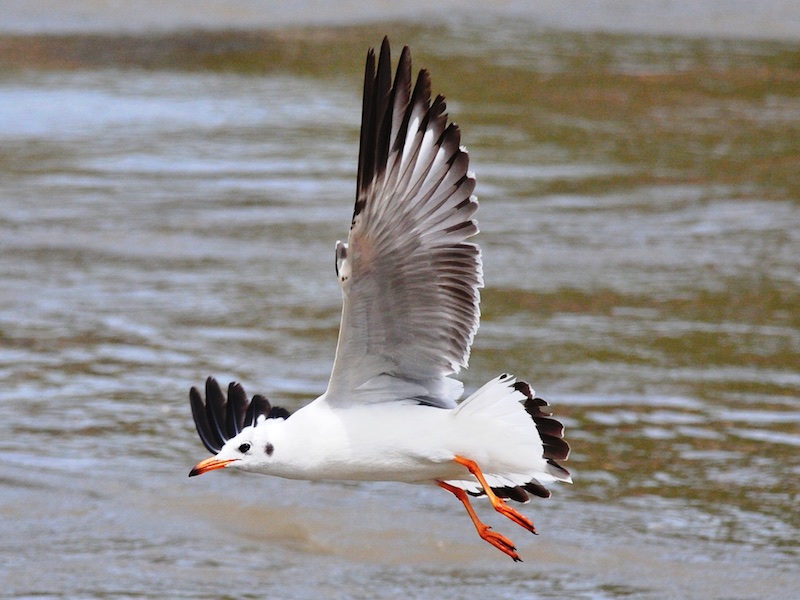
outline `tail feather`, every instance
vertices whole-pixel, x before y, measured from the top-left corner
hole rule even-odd
[[[525,410],[533,419],[542,440],[544,451],[543,457],[552,461],[567,460],[570,450],[568,443],[563,439],[564,431],[563,425],[553,417],[551,412],[545,412],[541,409],[550,405],[544,400],[534,396],[533,391],[529,384],[523,381],[519,381],[514,384],[514,389],[525,395],[526,399],[524,403]]]
[[[491,489],[499,497],[525,503],[529,500],[529,494],[543,498],[549,498],[551,493],[540,480],[572,482],[570,473],[556,461],[568,460],[570,446],[564,439],[564,426],[547,411],[548,402],[535,396],[529,384],[523,381],[516,381],[510,374],[503,374],[489,382],[455,408],[455,413],[474,414],[485,412],[488,418],[499,419],[514,427],[526,427],[526,434],[530,427],[519,415],[526,413],[532,420],[541,443],[544,465],[532,466],[531,472],[510,474],[484,473]],[[472,496],[482,496],[486,493],[476,480],[460,480],[447,482],[463,489]],[[521,414],[520,403],[526,412]]]
[[[530,500],[528,492],[537,497],[544,498],[549,498],[552,494],[546,487],[534,479],[523,485],[499,487],[491,487],[492,491],[499,497],[513,500],[522,503],[526,503]],[[477,491],[466,491],[471,495],[476,497],[485,496],[485,491],[481,490]]]

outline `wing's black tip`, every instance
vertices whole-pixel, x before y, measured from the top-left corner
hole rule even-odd
[[[550,406],[543,398],[535,397],[529,384],[523,381],[517,381],[514,385],[514,389],[522,393],[526,398],[524,402],[524,408],[534,421],[542,441],[544,452],[543,456],[551,465],[557,469],[560,475],[569,476],[569,472],[555,461],[567,460],[570,452],[570,446],[564,439],[564,428],[562,423],[553,417],[551,412],[546,412],[546,407]]]
[[[375,48],[371,48],[367,54],[365,69],[356,199],[354,218],[358,216],[363,210],[371,189],[379,184],[390,166],[387,162],[391,153],[400,149],[405,142],[412,111],[416,108],[424,117],[423,130],[428,128],[428,124],[437,120],[443,129],[446,121],[444,96],[439,95],[431,104],[431,84],[429,72],[424,69],[420,70],[412,90],[412,63],[410,49],[406,45],[402,49],[393,81],[392,76],[391,51],[388,37],[384,37],[376,60]]]
[[[270,418],[288,418],[290,411],[280,407],[273,407],[264,396],[256,395],[250,400],[241,384],[234,382],[229,384],[227,398],[223,393],[216,379],[208,377],[205,384],[205,401],[197,387],[192,387],[189,394],[192,414],[198,434],[205,447],[214,454],[219,452],[227,440],[235,436],[246,427],[257,425],[259,417]]]

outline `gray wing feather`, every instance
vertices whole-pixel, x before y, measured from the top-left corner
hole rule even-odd
[[[472,217],[479,204],[472,194],[475,184],[466,150],[460,146],[460,131],[455,124],[447,124],[446,105],[441,95],[431,102],[429,73],[421,70],[412,93],[410,52],[403,48],[393,86],[388,42],[384,39],[376,71],[374,50],[367,55],[356,203],[347,244],[336,243],[336,267],[343,289],[344,303],[336,357],[326,397],[329,402],[385,401],[412,398],[438,406],[453,406],[462,389],[460,383],[448,378],[467,365],[470,349],[479,321],[479,289],[483,284],[479,246],[465,241],[479,231]]]

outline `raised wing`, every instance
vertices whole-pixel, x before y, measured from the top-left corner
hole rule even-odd
[[[199,390],[193,386],[190,391],[190,403],[197,431],[203,443],[209,451],[215,454],[221,450],[226,441],[240,433],[245,427],[257,425],[261,418],[289,418],[289,412],[284,408],[272,406],[264,396],[256,395],[249,399],[240,383],[233,382],[229,385],[227,399],[215,378],[208,377],[205,384],[206,400],[204,401]]]
[[[479,323],[479,289],[483,284],[479,246],[464,241],[479,231],[472,217],[479,204],[473,195],[476,180],[468,168],[468,153],[460,145],[459,127],[447,123],[445,99],[439,95],[431,104],[430,77],[426,69],[419,72],[412,94],[410,51],[404,47],[392,86],[389,42],[384,38],[376,71],[374,50],[369,51],[366,62],[356,201],[347,245],[338,241],[336,249],[337,273],[343,287],[344,305],[335,362],[325,399],[340,404],[368,401],[384,401],[412,397],[434,405],[452,407],[463,389],[459,382],[447,378],[467,365],[471,345]]]

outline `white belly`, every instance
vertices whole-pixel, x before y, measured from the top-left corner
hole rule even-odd
[[[499,423],[455,414],[453,410],[436,408],[416,404],[388,403],[333,409],[316,403],[299,411],[282,424],[280,438],[275,440],[274,465],[265,473],[295,479],[321,480],[425,482],[439,480],[472,479],[466,468],[453,460],[457,454],[476,461],[486,473],[519,473],[529,471],[532,465],[541,461],[541,446],[514,439]],[[526,438],[537,442],[534,428]]]

